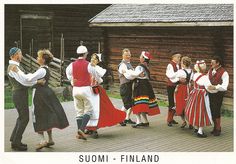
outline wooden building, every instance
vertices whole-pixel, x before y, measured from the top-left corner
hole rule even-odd
[[[118,80],[117,67],[121,60],[122,59],[121,52],[123,48],[128,48],[131,50],[132,58],[132,66],[138,66],[140,51],[147,50],[154,56],[154,60],[151,61],[151,76],[153,85],[156,93],[166,94],[166,78],[165,73],[166,67],[171,58],[170,51],[174,49],[179,51],[184,56],[186,55],[192,58],[193,63],[202,59],[206,60],[209,69],[211,58],[215,55],[219,55],[223,57],[225,63],[225,67],[229,74],[230,78],[230,82],[226,96],[230,99],[232,105],[233,91],[233,5],[229,4],[144,4],[119,4],[115,5],[112,5],[105,9],[90,20],[90,27],[99,27],[104,29],[104,54],[106,55],[108,63],[111,67],[115,76],[116,82],[118,84]]]
[[[101,28],[89,28],[88,20],[108,6],[108,4],[92,4],[70,5],[31,5],[33,4],[25,5],[11,5],[7,4],[5,7],[5,63],[6,65],[8,61],[8,53],[10,48],[14,46],[19,46],[22,50],[23,54],[29,54],[31,53],[33,57],[37,56],[36,51],[41,48],[51,48],[52,52],[56,57],[60,58],[60,54],[61,44],[60,40],[63,33],[64,41],[64,49],[66,58],[72,57],[76,57],[76,49],[79,45],[80,41],[83,40],[88,49],[90,53],[97,52],[98,50],[98,42],[103,39],[101,38],[103,32]]]

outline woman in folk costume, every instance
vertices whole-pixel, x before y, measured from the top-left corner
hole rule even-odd
[[[28,81],[35,81],[35,80],[44,78],[45,79],[45,83],[44,85],[40,85],[36,84],[34,87],[33,92],[33,115],[32,119],[33,119],[34,130],[39,134],[40,142],[36,147],[36,151],[44,147],[46,147],[51,146],[55,144],[52,138],[52,128],[57,128],[62,129],[66,128],[69,124],[66,115],[62,106],[60,102],[53,91],[48,85],[50,76],[50,72],[48,68],[49,63],[53,60],[53,56],[49,50],[45,49],[41,50],[39,50],[37,54],[38,54],[37,61],[40,66],[40,67],[35,73],[31,74],[25,74],[21,71],[17,69],[13,70],[17,72],[17,74],[23,78]],[[44,132],[47,132],[49,138],[48,142],[44,137]]]
[[[186,120],[185,119],[185,114],[184,110],[186,105],[186,101],[189,94],[191,90],[191,83],[190,83],[193,77],[193,72],[191,68],[190,69],[191,62],[191,58],[184,56],[181,60],[181,65],[182,69],[178,70],[177,73],[176,77],[180,79],[185,79],[184,81],[180,80],[179,79],[179,83],[177,86],[175,90],[175,97],[176,111],[176,115],[181,116],[181,118],[183,122],[181,126],[181,128],[184,128],[187,124]],[[190,129],[192,129],[192,125],[189,125]]]
[[[200,61],[197,61],[194,67],[194,69],[198,72],[193,75],[194,89],[191,91],[186,104],[185,112],[186,118],[190,124],[198,128],[198,129],[199,130],[195,129],[195,132],[197,132],[197,136],[201,138],[204,138],[208,136],[203,132],[203,127],[206,126],[210,126],[212,123],[212,117],[210,109],[209,98],[207,91],[211,92],[210,87],[211,86],[212,86],[210,81],[207,75],[205,75],[206,68],[206,64],[204,60]]]
[[[160,114],[160,110],[158,106],[154,92],[150,82],[150,72],[148,67],[150,59],[152,59],[152,55],[148,52],[143,50],[140,56],[140,63],[135,69],[135,73],[133,73],[133,78],[135,78],[134,90],[133,91],[134,101],[134,105],[132,108],[133,113],[136,114],[137,121],[135,125],[131,126],[134,128],[141,127],[147,127],[149,126],[149,122],[147,118],[147,115],[151,116],[155,115]],[[141,120],[141,115],[143,119],[143,123]]]
[[[105,89],[102,88],[95,79],[96,78],[92,77],[91,83],[93,90],[94,95],[93,107],[94,105],[93,116],[95,117],[90,118],[90,119],[86,127],[87,131],[86,130],[85,134],[89,134],[94,138],[98,138],[97,128],[98,129],[104,127],[116,125],[124,120],[126,116],[126,112],[116,109],[113,105],[106,93]],[[101,54],[98,54],[94,53],[91,58],[91,64],[92,62],[94,66],[95,64],[95,68],[99,73],[101,77],[105,74],[106,70],[98,66],[97,64],[102,61],[101,58]],[[102,80],[103,79],[99,80],[102,81]]]

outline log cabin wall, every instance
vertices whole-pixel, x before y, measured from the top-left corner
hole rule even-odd
[[[8,52],[11,47],[16,46],[15,40],[19,42],[21,40],[20,35],[20,21],[22,14],[29,14],[37,15],[41,16],[48,17],[48,22],[30,19],[25,25],[24,32],[25,36],[29,38],[30,33],[37,35],[37,38],[33,41],[42,42],[48,42],[48,38],[43,40],[45,32],[52,33],[50,34],[51,40],[52,52],[56,57],[60,58],[60,42],[61,34],[64,33],[65,54],[65,58],[76,57],[76,49],[79,44],[79,40],[83,40],[85,45],[87,46],[90,53],[97,52],[98,48],[98,41],[102,40],[102,36],[103,32],[101,28],[89,28],[88,24],[88,20],[90,19],[100,12],[108,6],[108,4],[84,4],[82,5],[5,5],[5,64],[9,63],[8,62]],[[38,43],[39,47],[34,46],[34,56],[36,56],[36,53],[39,48],[49,48],[44,46],[48,45],[48,43],[42,44]],[[41,24],[48,24],[49,28],[47,28]],[[30,52],[26,49],[22,54],[28,53]],[[29,43],[27,42],[22,45],[27,47]],[[41,26],[45,29],[40,30]]]
[[[105,29],[106,36],[105,43],[105,54],[107,54],[107,60],[113,71],[115,82],[118,86],[119,82],[117,71],[117,67],[121,60],[122,59],[121,52],[123,48],[128,48],[131,50],[132,58],[132,65],[137,66],[139,62],[139,56],[142,50],[148,50],[154,57],[150,64],[152,82],[156,94],[166,94],[166,78],[165,73],[166,67],[170,60],[171,59],[170,50],[174,49],[179,51],[182,55],[191,57],[192,61],[192,69],[194,63],[198,60],[204,59],[207,63],[208,70],[210,67],[211,58],[216,54],[220,55],[224,54],[225,69],[228,71],[230,77],[230,81],[226,97],[233,98],[233,27],[167,27],[155,28],[147,27],[143,28],[139,27],[114,27]]]

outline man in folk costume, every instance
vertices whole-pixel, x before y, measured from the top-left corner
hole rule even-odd
[[[172,54],[172,58],[171,62],[167,65],[166,73],[167,79],[168,77],[167,86],[168,100],[169,104],[168,111],[167,122],[167,124],[170,128],[172,125],[173,124],[179,124],[173,119],[175,112],[175,105],[174,94],[177,83],[179,80],[176,76],[179,69],[179,64],[181,56],[181,54],[177,52],[173,52]]]
[[[18,113],[18,117],[16,123],[16,124],[10,138],[11,144],[11,148],[18,151],[26,151],[27,149],[27,144],[24,144],[21,142],[24,131],[29,121],[29,117],[28,98],[28,87],[25,86],[31,86],[38,83],[36,79],[36,81],[29,82],[22,78],[16,73],[12,71],[11,72],[12,67],[16,67],[22,71],[24,72],[23,66],[22,68],[20,64],[20,63],[23,57],[22,54],[21,50],[18,48],[14,47],[10,49],[9,53],[10,57],[9,64],[7,71],[9,80],[11,85],[12,85],[12,94],[13,102],[15,106]],[[39,84],[41,82],[39,81],[38,81]]]
[[[99,75],[96,71],[95,66],[87,61],[86,60],[86,59],[88,52],[87,48],[82,45],[77,48],[78,59],[74,62],[69,65],[66,69],[66,72],[67,78],[71,81],[73,88],[72,94],[73,92],[74,106],[75,107],[77,114],[77,118],[76,116],[78,129],[77,134],[78,132],[77,138],[86,140],[86,136],[84,133],[85,128],[88,122],[93,115],[94,106],[93,105],[93,94],[91,84],[91,74],[99,84],[101,79]]]
[[[213,58],[211,62],[211,68],[208,73],[208,76],[212,84],[213,93],[209,93],[210,106],[212,115],[212,117],[214,124],[214,128],[212,132],[211,133],[215,136],[220,136],[221,132],[221,108],[225,91],[227,91],[227,89],[229,82],[229,76],[228,74],[222,66],[223,64],[222,59],[219,57],[217,56]]]
[[[126,126],[126,124],[136,124],[135,122],[130,119],[131,112],[131,107],[133,106],[132,91],[132,85],[133,83],[132,78],[130,73],[126,73],[128,72],[127,70],[134,70],[130,62],[131,56],[130,50],[126,48],[122,50],[122,60],[118,67],[118,71],[120,83],[120,95],[121,95],[125,110],[126,110],[126,120],[125,118],[124,122],[120,123],[121,125],[122,126]],[[132,71],[128,71],[130,72]]]

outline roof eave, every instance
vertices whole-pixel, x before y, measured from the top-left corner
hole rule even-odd
[[[141,22],[129,23],[90,23],[89,26],[92,27],[167,27],[190,26],[233,26],[233,21],[224,21],[220,22],[161,22],[145,23]]]

